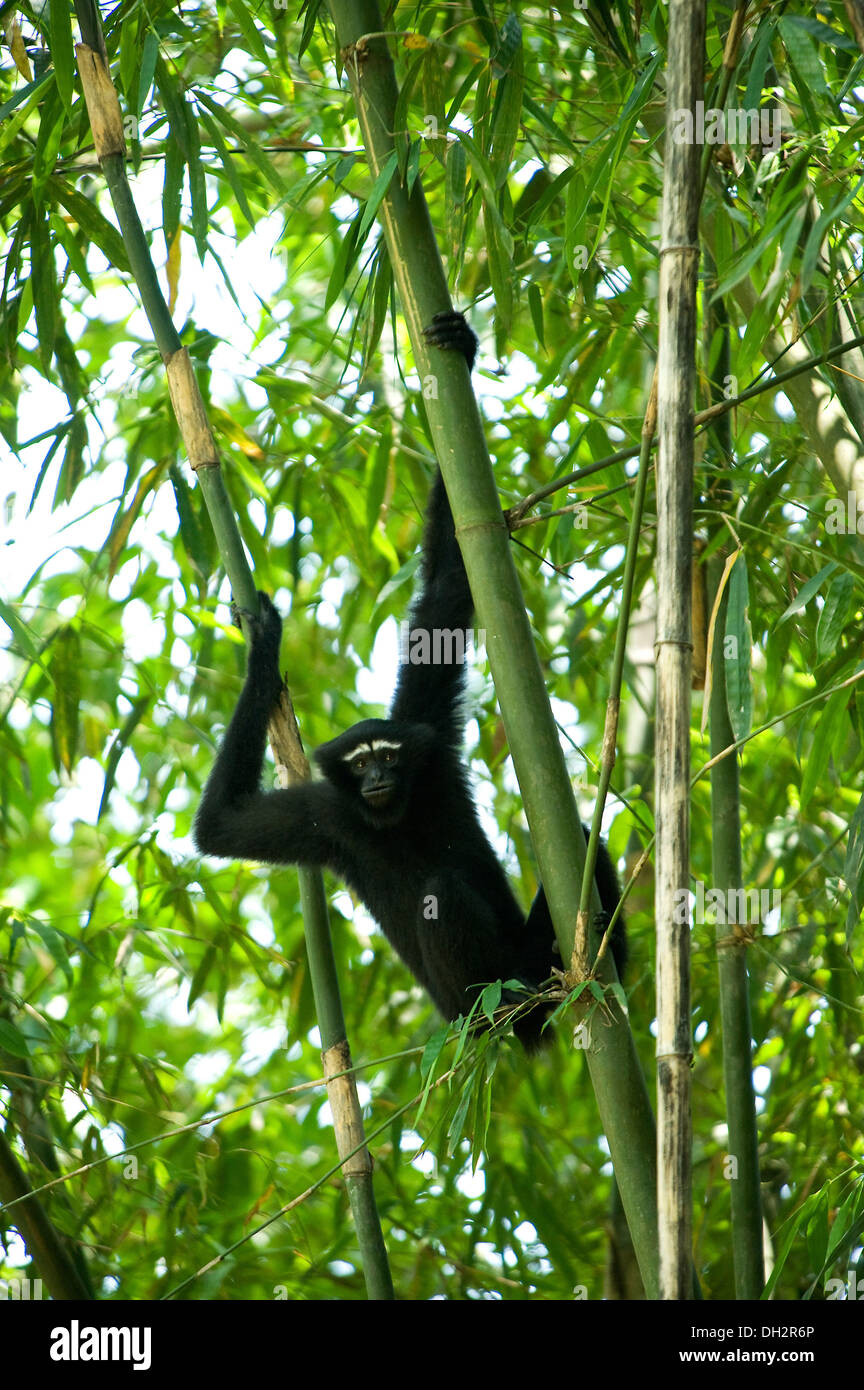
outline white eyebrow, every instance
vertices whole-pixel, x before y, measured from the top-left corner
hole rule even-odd
[[[372,745],[365,743],[360,743],[342,757],[343,761],[350,762],[354,760],[359,754],[372,752]]]
[[[402,746],[400,742],[392,741],[385,739],[373,739],[371,745],[372,750],[376,752],[381,749],[390,749],[398,752]]]

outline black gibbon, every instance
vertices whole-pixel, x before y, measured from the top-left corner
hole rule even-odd
[[[478,819],[461,750],[463,730],[464,659],[438,660],[402,663],[388,719],[366,719],[318,749],[315,757],[324,779],[266,792],[260,788],[268,718],[283,686],[279,666],[281,620],[268,595],[260,593],[260,614],[249,621],[250,643],[246,681],[202,797],[193,832],[199,851],[221,857],[325,867],[340,877],[367,907],[400,957],[448,1021],[468,1013],[480,986],[496,980],[516,981],[533,993],[548,978],[557,959],[553,928],[542,886],[526,919]],[[423,538],[421,591],[411,611],[409,640],[428,641],[430,651],[472,623],[473,603],[446,493],[439,471],[431,489]],[[435,347],[461,351],[472,369],[478,341],[460,313],[437,314],[425,335]],[[613,914],[620,888],[608,852],[602,847],[595,877],[605,914]],[[548,1007],[541,1004],[516,1019],[514,1031],[528,1051],[537,1047]],[[625,964],[626,938],[620,918],[610,945],[620,975]],[[518,994],[505,990],[504,1002],[516,1002]]]

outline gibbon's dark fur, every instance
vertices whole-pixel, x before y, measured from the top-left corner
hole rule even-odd
[[[395,950],[447,1020],[468,1012],[480,986],[499,979],[518,981],[533,993],[549,976],[556,960],[553,928],[542,887],[526,918],[479,823],[462,758],[464,663],[401,664],[389,718],[365,720],[316,750],[323,780],[266,792],[260,788],[268,718],[283,686],[279,666],[281,620],[268,595],[261,593],[259,617],[251,619],[247,678],[201,800],[193,832],[199,851],[221,857],[325,867],[340,877],[368,908]],[[421,590],[411,613],[410,633],[429,638],[443,630],[467,630],[474,608],[440,471],[431,490],[423,541]],[[433,346],[461,351],[472,369],[477,341],[461,314],[439,314],[425,333]],[[619,900],[619,886],[608,852],[602,847],[596,877],[604,913],[611,915]],[[548,1008],[538,1006],[515,1021],[515,1032],[529,1052],[537,1046]],[[626,937],[620,919],[610,944],[620,976],[626,959]],[[518,996],[506,990],[505,1001],[514,1002]]]

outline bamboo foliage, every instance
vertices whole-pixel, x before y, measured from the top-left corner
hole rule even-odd
[[[482,337],[477,384],[537,653],[586,815],[610,670],[613,696],[600,774],[612,797],[603,827],[615,860],[653,855],[655,784],[653,698],[616,661],[628,568],[641,613],[652,590],[655,501],[649,472],[638,556],[627,536],[656,343],[658,220],[665,151],[666,7],[493,11],[471,3],[388,10],[386,44],[400,78],[389,146],[371,169],[349,80],[355,75],[320,4],[296,16],[277,5],[99,6],[123,124],[108,112],[104,179],[93,157],[66,0],[9,11],[0,80],[0,220],[7,245],[0,297],[0,448],[3,478],[0,687],[0,1050],[8,1221],[32,1245],[43,1237],[27,1218],[38,1202],[102,1288],[159,1298],[182,1277],[206,1296],[269,1298],[276,1278],[293,1298],[363,1298],[365,1285],[330,1136],[313,1030],[339,1038],[337,1000],[305,961],[296,873],[198,863],[186,838],[218,722],[242,679],[243,646],[208,599],[223,573],[251,568],[291,614],[283,638],[307,737],[317,741],[373,712],[374,645],[405,612],[431,467],[425,387],[454,402],[455,436],[434,428],[464,522],[482,614],[495,612],[501,515],[482,481],[447,464],[473,407],[459,372],[419,356],[420,390],[395,305],[393,262],[379,230],[391,190],[423,184],[450,288]],[[861,1208],[860,909],[864,896],[861,685],[861,225],[860,6],[755,6],[708,9],[702,98],[706,109],[758,118],[759,132],[701,146],[702,238],[714,257],[702,282],[699,375],[717,389],[697,418],[695,520],[713,641],[691,747],[703,765],[691,788],[691,888],[770,893],[771,917],[714,920],[694,907],[691,933],[695,1252],[710,1297],[754,1297],[762,1290],[761,1208],[771,1297],[853,1296]],[[367,1127],[401,1296],[562,1298],[601,1291],[608,1128],[618,1169],[631,1140],[620,1108],[598,1120],[584,1064],[625,1095],[619,1026],[606,1027],[610,986],[593,981],[592,1058],[567,1050],[565,1025],[531,1071],[492,1034],[459,1054],[392,953],[378,950],[340,892],[332,903],[345,1013],[369,1076]],[[508,739],[535,760],[505,657],[524,650],[507,630],[495,665],[509,724],[504,734],[482,660],[472,673],[468,750],[523,905],[534,895],[538,864],[507,767]],[[638,888],[627,900],[631,956],[625,987],[643,1067],[653,1067],[653,911]],[[526,799],[546,878],[555,874],[545,813],[570,824],[554,751],[537,769],[555,791]],[[199,481],[187,483],[162,368],[135,304],[181,329],[164,356]],[[131,204],[121,162],[136,194],[153,259],[165,258],[167,316],[150,259],[118,234],[103,188]],[[645,1248],[657,1287],[655,1153],[633,1140],[644,1169],[628,1200],[656,1223]],[[412,332],[442,302],[436,253],[409,263],[422,293]],[[157,1155],[132,1182],[112,1158],[118,1127],[129,1152]],[[556,893],[568,952],[577,908],[562,876]],[[483,1164],[484,1200],[472,1204],[461,1175]],[[228,496],[211,495],[212,527],[201,503],[208,476],[222,474]],[[614,703],[622,674],[624,736],[615,761]],[[250,1062],[248,1041],[271,1031],[279,1045]],[[410,259],[415,225],[391,229]],[[199,1059],[222,1070],[215,1087],[200,1078]],[[332,1086],[347,1069],[336,1051],[327,1063]],[[339,1155],[353,1167],[351,1117]],[[208,405],[196,424],[192,377]],[[92,809],[80,799],[98,774]]]

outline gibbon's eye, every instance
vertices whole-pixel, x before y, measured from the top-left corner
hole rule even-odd
[[[360,755],[352,761],[351,766],[352,773],[355,775],[361,775],[366,769],[368,762],[368,758],[364,755]]]
[[[396,755],[395,750],[383,750],[381,757],[383,762],[388,765],[396,762]]]

